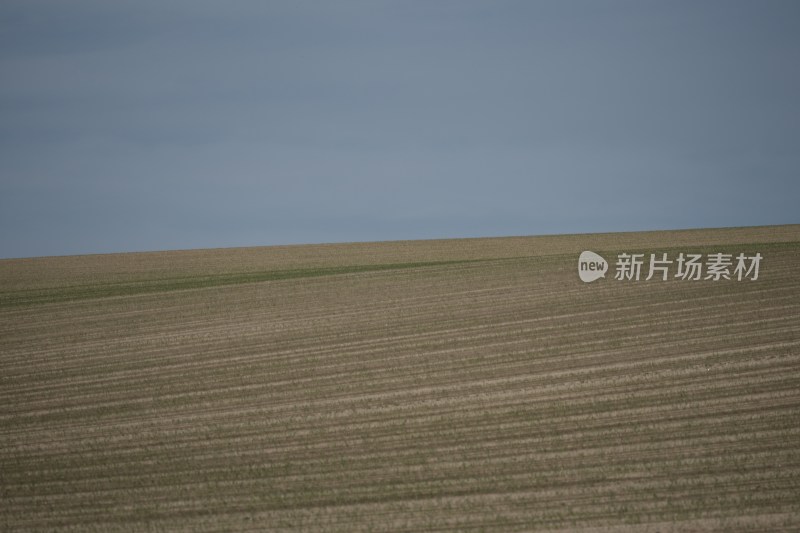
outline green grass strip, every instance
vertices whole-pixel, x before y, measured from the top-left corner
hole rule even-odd
[[[278,270],[270,271],[159,279],[130,282],[118,282],[27,290],[0,293],[0,308],[5,308],[81,300],[165,292],[261,282],[368,272],[388,271],[484,262],[488,259],[475,259],[473,260],[460,260],[364,265],[354,265],[335,267]]]

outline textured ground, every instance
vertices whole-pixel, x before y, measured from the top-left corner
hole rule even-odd
[[[255,248],[0,261],[0,530],[231,530],[579,530],[593,531],[798,530],[800,519],[800,225],[723,230]],[[579,282],[576,256],[586,248],[614,258],[616,251],[759,252],[764,256],[759,281]]]

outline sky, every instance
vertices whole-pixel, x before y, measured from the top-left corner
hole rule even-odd
[[[800,1],[677,1],[343,0],[339,1],[73,0],[3,0],[0,4],[0,257],[13,257],[302,243],[604,232],[800,223]]]

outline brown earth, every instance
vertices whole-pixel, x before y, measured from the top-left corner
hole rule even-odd
[[[715,531],[800,530],[800,225],[710,230],[294,246],[0,260],[0,530],[244,530],[423,531],[446,530]],[[580,282],[576,271],[578,254],[588,248],[612,260],[620,251],[761,253],[764,257],[758,281],[614,281]]]

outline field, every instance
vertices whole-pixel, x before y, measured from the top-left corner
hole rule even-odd
[[[800,531],[800,225],[663,232],[270,247],[0,260],[0,530],[266,530],[385,531],[497,530],[672,531]],[[616,281],[612,275],[587,285],[577,278],[577,257],[587,249],[613,260],[618,252],[760,252],[764,258],[757,281]]]

